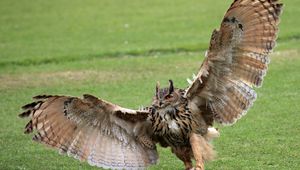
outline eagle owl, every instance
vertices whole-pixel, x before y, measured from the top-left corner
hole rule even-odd
[[[83,98],[53,95],[39,95],[34,97],[35,101],[22,107],[25,111],[18,116],[31,118],[25,128],[25,134],[34,132],[33,140],[40,142],[57,149],[60,153],[64,153],[77,159],[86,161],[91,165],[113,169],[143,169],[158,162],[158,156],[156,147],[157,143],[163,147],[170,147],[173,153],[184,163],[185,169],[204,169],[204,162],[213,159],[214,152],[210,141],[220,134],[213,126],[215,122],[229,125],[234,123],[246,113],[256,98],[256,94],[253,88],[261,86],[269,61],[269,55],[274,47],[277,36],[280,13],[283,5],[276,0],[234,0],[223,19],[219,30],[214,30],[211,37],[210,45],[199,71],[193,78],[186,89],[175,88],[171,79],[168,88],[162,88],[157,84],[152,104],[147,107],[137,110],[128,109],[90,95],[83,95]],[[192,159],[195,159],[195,165],[192,164]]]

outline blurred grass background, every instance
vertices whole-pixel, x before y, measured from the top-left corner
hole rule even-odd
[[[54,0],[50,1],[36,0],[19,1],[13,0],[0,0],[0,7],[0,159],[0,169],[97,169],[86,164],[65,156],[59,156],[56,151],[46,148],[31,141],[31,137],[23,135],[22,131],[26,121],[18,118],[19,107],[30,101],[31,96],[43,93],[50,94],[64,94],[78,96],[84,93],[90,93],[123,106],[133,108],[150,103],[156,80],[167,86],[167,79],[173,79],[177,87],[183,88],[187,86],[185,79],[198,71],[204,52],[207,48],[212,30],[219,27],[220,22],[231,1],[218,0],[214,1],[206,0],[197,1],[171,0],[162,1],[158,0],[147,1],[135,0],[128,1],[116,0],[108,0],[98,1],[94,0],[80,1]],[[300,125],[299,113],[300,87],[300,53],[300,31],[299,27],[300,1],[290,0],[282,0],[285,6],[281,21],[277,47],[271,58],[270,68],[262,88],[257,89],[258,99],[245,117],[233,126],[221,128],[221,137],[214,142],[219,157],[214,161],[207,163],[207,169],[300,169]],[[167,149],[160,149],[160,164],[149,169],[183,169],[183,164]]]

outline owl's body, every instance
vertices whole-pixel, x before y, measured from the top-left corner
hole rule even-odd
[[[64,153],[77,159],[85,160],[91,165],[113,169],[143,169],[158,162],[157,143],[164,147],[170,147],[172,151],[179,159],[183,161],[186,169],[190,169],[193,167],[191,159],[196,159],[195,169],[200,170],[204,169],[204,162],[212,159],[214,154],[211,140],[219,135],[218,131],[213,128],[214,123],[227,124],[232,124],[242,117],[252,105],[256,98],[256,93],[252,88],[261,86],[263,78],[266,73],[269,62],[269,55],[275,47],[282,4],[275,0],[235,0],[226,13],[219,30],[214,30],[211,39],[209,49],[197,75],[195,75],[193,80],[188,80],[189,86],[184,89],[175,88],[171,79],[169,87],[160,89],[158,83],[152,104],[148,107],[140,110],[131,110],[108,102],[90,95],[85,95],[81,98],[64,96],[40,95],[33,98],[37,101],[21,107],[25,110],[19,117],[31,117],[25,128],[25,133],[36,132],[32,139],[58,149],[60,153]]]
[[[172,81],[170,79],[170,87],[161,89],[156,92],[157,93],[149,110],[151,111],[150,117],[153,133],[151,134],[154,141],[159,143],[163,147],[171,147],[172,152],[180,159],[185,163],[187,169],[192,168],[192,163],[191,159],[194,158],[191,144],[190,137],[192,133],[202,136],[207,138],[201,142],[204,148],[201,149],[207,154],[203,155],[203,159],[207,161],[212,159],[214,157],[214,153],[212,147],[209,143],[211,139],[219,136],[218,131],[210,132],[212,136],[208,136],[210,123],[205,121],[200,110],[192,110],[189,105],[189,101],[184,96],[185,89],[174,89]]]
[[[161,96],[164,99],[155,99],[151,108],[151,120],[153,132],[153,135],[159,139],[161,139],[161,145],[176,146],[185,146],[189,144],[188,137],[190,132],[193,119],[192,120],[192,115],[189,114],[189,110],[187,107],[187,101],[179,94],[177,97],[176,101],[169,101]]]
[[[200,114],[192,113],[190,107],[189,109],[188,100],[184,96],[184,89],[175,89],[171,92],[169,92],[169,88],[165,88],[161,90],[160,89],[161,93],[154,98],[152,106],[150,108],[151,112],[150,119],[152,123],[153,135],[161,140],[162,138],[161,145],[167,145],[172,147],[179,146],[190,146],[189,137],[192,132],[203,135],[207,133],[208,124],[207,126]]]

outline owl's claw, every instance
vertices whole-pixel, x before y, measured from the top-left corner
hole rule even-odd
[[[191,168],[186,170],[205,170],[203,168],[195,167]]]

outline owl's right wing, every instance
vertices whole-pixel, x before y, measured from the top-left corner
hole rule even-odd
[[[80,160],[86,160],[89,164],[104,168],[119,169],[143,169],[148,166],[157,162],[158,157],[155,145],[151,140],[148,133],[149,127],[149,122],[147,124],[148,110],[143,110],[139,111],[123,108],[117,105],[102,100],[90,95],[84,95],[83,99],[75,97],[59,96],[49,96],[44,95],[35,97],[36,101],[27,105],[23,106],[24,112],[18,116],[23,117],[29,117],[31,118],[25,129],[25,133],[30,133],[35,131],[34,140],[55,148],[59,149],[60,153],[67,153],[68,155]]]
[[[267,70],[267,66],[269,62],[269,55],[273,50],[277,36],[279,19],[283,5],[276,0],[235,0],[226,13],[222,22],[219,30],[214,30],[206,57],[195,79],[187,89],[185,95],[188,99],[192,107],[201,110],[207,122],[211,124],[215,121],[224,124],[231,124],[245,114],[256,98],[256,94],[253,88],[261,85]]]

